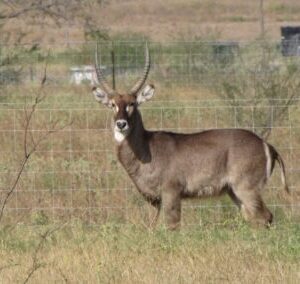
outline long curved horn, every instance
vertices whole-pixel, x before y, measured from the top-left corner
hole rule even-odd
[[[98,63],[98,43],[96,44],[95,57],[95,69],[98,81],[101,86],[102,89],[109,95],[115,95],[116,92],[110,87],[105,78]]]
[[[142,77],[138,80],[129,92],[130,95],[134,95],[138,93],[140,91],[144,84],[148,76],[150,68],[151,63],[150,61],[150,57],[149,52],[148,45],[146,42],[145,57],[145,64],[143,73]]]

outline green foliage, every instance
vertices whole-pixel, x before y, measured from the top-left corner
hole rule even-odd
[[[235,22],[246,22],[248,20],[245,16],[241,16],[235,15],[237,16],[232,16],[228,18],[228,21]]]
[[[214,80],[210,86],[222,99],[227,100],[231,107],[240,106],[242,101],[247,102],[247,105],[252,106],[252,115],[240,108],[236,116],[237,120],[236,125],[243,127],[252,127],[253,117],[255,117],[255,123],[261,129],[253,129],[261,135],[268,135],[272,126],[285,115],[288,107],[298,95],[298,90],[300,86],[300,72],[298,60],[295,58],[291,59],[283,58],[276,46],[260,42],[260,43],[247,46],[240,49],[238,56],[234,56],[234,60],[229,64],[225,70],[221,65],[211,64],[204,76],[206,81]],[[275,106],[275,111],[271,108]],[[281,108],[276,107],[281,105]]]
[[[106,41],[110,40],[110,36],[108,30],[102,29],[91,29],[87,31],[85,31],[84,36],[86,41],[94,41],[98,42],[102,41]]]
[[[41,50],[40,50],[39,46],[34,44],[29,46],[23,45],[17,45],[12,48],[11,46],[0,45],[0,86],[19,83],[22,81],[22,71],[24,67],[29,66],[38,62],[44,61],[47,55]]]
[[[39,211],[35,212],[32,216],[32,224],[35,225],[42,225],[42,226],[50,224],[49,223],[49,218],[44,211]]]

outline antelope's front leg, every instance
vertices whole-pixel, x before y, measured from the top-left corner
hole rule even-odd
[[[149,228],[154,229],[156,225],[160,214],[161,206],[161,198],[157,197],[151,198],[149,197],[145,199],[156,209],[156,211],[155,216],[153,218],[150,223]]]
[[[173,188],[169,188],[164,191],[162,195],[162,201],[164,212],[165,219],[168,229],[173,230],[178,229],[180,226],[181,212],[181,200],[180,191]]]

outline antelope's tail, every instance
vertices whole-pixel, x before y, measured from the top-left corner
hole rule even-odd
[[[287,184],[286,174],[285,167],[282,157],[280,155],[272,145],[268,144],[270,151],[272,159],[271,172],[272,172],[274,167],[275,161],[277,161],[279,165],[281,172],[281,180],[284,187],[285,192],[289,194],[290,194],[290,192],[289,188]]]

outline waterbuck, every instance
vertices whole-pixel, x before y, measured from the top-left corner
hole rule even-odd
[[[161,206],[163,208],[168,229],[174,229],[180,226],[181,210],[181,199],[190,198],[216,196],[227,193],[233,201],[241,210],[245,218],[260,224],[269,225],[272,221],[272,215],[262,199],[260,192],[271,175],[276,160],[281,168],[281,177],[284,188],[288,193],[284,164],[282,159],[275,148],[250,131],[241,129],[213,129],[191,134],[186,134],[161,131],[149,131],[145,129],[138,106],[152,98],[155,90],[153,85],[147,85],[143,88],[150,69],[150,54],[147,46],[145,56],[145,65],[142,77],[136,83],[129,92],[122,94],[112,89],[105,79],[98,64],[97,51],[95,68],[98,81],[101,87],[93,87],[93,93],[97,101],[114,110],[113,129],[114,137],[116,141],[118,158],[138,190],[157,210],[154,222],[158,219]]]

